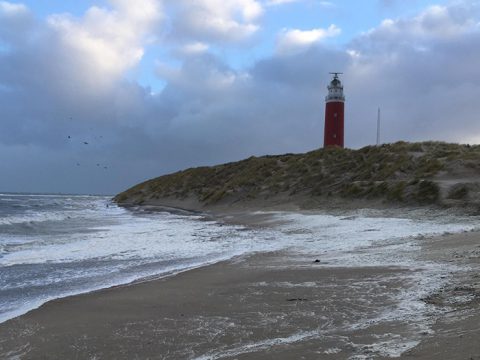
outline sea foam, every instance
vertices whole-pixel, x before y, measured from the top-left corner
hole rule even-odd
[[[411,264],[411,258],[398,256],[399,250],[418,245],[413,241],[417,236],[472,230],[475,226],[467,219],[420,220],[366,216],[361,213],[354,213],[349,216],[336,216],[324,214],[300,214],[285,212],[266,213],[272,218],[272,225],[253,229],[204,219],[201,215],[182,215],[166,213],[134,213],[118,207],[105,197],[83,196],[35,196],[2,194],[0,200],[0,322],[19,315],[52,299],[126,283],[150,276],[162,276],[245,254],[289,249],[308,258],[320,257],[327,266],[391,265],[406,266]]]

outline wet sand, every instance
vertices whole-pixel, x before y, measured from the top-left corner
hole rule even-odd
[[[444,264],[449,271],[443,275],[443,286],[424,297],[416,279],[430,275],[420,269],[386,266],[339,267],[324,262],[314,263],[315,258],[290,252],[256,254],[182,273],[172,277],[103,290],[49,302],[38,309],[0,325],[0,358],[13,359],[379,359],[395,357],[418,359],[480,359],[480,235],[474,232],[417,240],[423,246],[409,254],[420,264],[430,262]]]
[[[467,268],[454,273],[451,280],[442,288],[424,300],[435,307],[445,311],[442,315],[438,317],[432,327],[432,334],[425,339],[416,347],[404,353],[402,358],[409,359],[457,359],[480,360],[480,234],[476,232],[456,234],[425,240],[422,255],[425,259],[431,259],[440,262],[462,266],[467,266]]]

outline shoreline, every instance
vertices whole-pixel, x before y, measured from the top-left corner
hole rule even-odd
[[[330,267],[328,263],[315,264],[303,255],[284,252],[274,252],[246,255],[183,271],[172,276],[142,280],[50,301],[24,315],[0,324],[0,356],[8,358],[37,358],[46,353],[53,354],[52,359],[96,354],[106,359],[110,350],[112,355],[120,348],[119,358],[130,358],[138,355],[142,358],[158,358],[158,354],[177,354],[160,358],[183,359],[236,358],[241,359],[270,358],[287,359],[302,355],[312,358],[322,349],[321,358],[342,359],[355,355],[376,358],[388,358],[388,351],[396,356],[403,352],[406,357],[433,359],[439,357],[428,357],[433,347],[438,350],[444,346],[435,340],[451,323],[442,323],[442,315],[436,320],[440,327],[435,334],[420,334],[419,344],[403,343],[397,339],[380,339],[371,336],[393,331],[408,337],[409,328],[400,323],[390,324],[379,323],[372,327],[375,331],[370,334],[358,325],[355,333],[340,329],[336,335],[348,336],[359,344],[353,348],[334,341],[319,345],[319,335],[333,338],[332,333],[318,326],[323,320],[333,325],[345,320],[344,315],[362,313],[366,300],[375,302],[374,309],[393,306],[389,297],[391,290],[385,292],[377,303],[359,290],[358,304],[353,302],[355,306],[337,297],[338,304],[329,304],[341,310],[332,318],[328,318],[330,311],[322,312],[317,307],[328,304],[328,294],[318,294],[315,290],[319,288],[336,296],[344,290],[330,279],[342,279],[345,289],[354,284],[373,286],[380,281],[392,289],[408,287],[403,273],[406,269],[391,267]],[[474,265],[478,268],[480,253],[475,246],[480,232],[471,232],[422,239],[422,252],[423,260]],[[452,279],[460,282],[453,286],[446,285],[430,298],[421,301],[431,308],[457,307],[464,314],[467,310],[472,318],[479,320],[480,290],[465,279]],[[461,298],[470,297],[468,304],[448,304],[447,294]],[[252,227],[262,223],[262,219],[249,214],[243,221],[250,219]],[[189,340],[175,346],[174,339],[185,332]],[[219,341],[209,348],[208,343],[214,340],[202,338],[202,331]],[[171,343],[157,344],[160,334],[170,339]],[[471,341],[465,346],[465,351],[475,351],[475,341]],[[400,342],[391,350],[385,349],[389,340]],[[284,316],[292,312],[296,314],[292,325]],[[183,352],[186,346],[193,346],[196,350],[191,355]],[[229,320],[243,329],[230,329]],[[68,344],[74,340],[79,341],[73,350]],[[264,327],[256,326],[260,318],[265,322]],[[234,343],[238,336],[245,343]],[[331,287],[325,287],[321,279]],[[480,356],[480,350],[472,356]],[[245,285],[244,289],[235,282]],[[312,321],[312,315],[318,322]]]
[[[334,268],[318,266],[306,260],[292,264],[283,263],[293,254],[266,253],[242,257],[182,272],[173,276],[104,289],[50,301],[35,310],[0,325],[1,348],[10,348],[8,342],[13,340],[14,348],[22,348],[16,341],[27,333],[36,334],[27,340],[32,349],[25,358],[36,358],[48,353],[55,359],[69,358],[87,353],[73,351],[68,344],[73,339],[82,338],[81,333],[87,334],[96,333],[92,342],[81,346],[92,347],[106,358],[111,358],[122,345],[118,342],[135,336],[136,347],[131,342],[125,350],[125,359],[138,355],[142,358],[151,358],[156,353],[176,353],[171,358],[227,358],[243,354],[247,356],[269,349],[269,344],[295,344],[305,340],[318,340],[323,334],[312,319],[308,309],[316,297],[314,284],[320,278],[326,281],[333,275],[336,281],[340,278],[344,281],[350,281],[353,275],[362,283],[365,276],[374,278],[403,273],[402,269],[379,267],[357,268]],[[143,339],[153,318],[161,332],[168,332],[168,323],[173,320],[183,324],[167,335],[171,341],[194,324],[198,323],[190,341],[198,347],[198,353],[191,357],[183,352],[183,347],[169,349],[174,345],[165,343],[150,353],[144,353],[142,347],[153,340],[150,335]],[[238,335],[228,335],[227,346],[219,352],[209,347],[202,333],[216,333],[221,326],[228,333],[231,327],[228,321],[247,321],[240,327],[250,328],[256,333],[243,350],[243,345],[232,340]],[[245,301],[250,295],[241,288],[245,284],[265,293],[270,303],[279,308],[258,314],[251,310],[260,304],[256,301]],[[270,311],[274,316],[266,322],[273,323],[282,322],[280,334],[272,327],[274,339],[262,335],[265,329],[254,327],[259,318],[270,317]],[[98,333],[103,323],[110,323],[118,332],[123,327],[133,323],[135,329],[130,329],[119,339],[109,337],[113,327],[109,326]],[[298,310],[293,324],[285,320],[284,313]],[[345,314],[334,320],[340,328]],[[5,351],[1,356],[23,355]],[[296,283],[305,284],[300,291],[296,291]],[[162,316],[156,317],[151,310],[159,311]],[[390,304],[390,300],[382,298],[382,303]],[[214,301],[217,296],[225,297],[219,301]],[[108,344],[99,344],[108,338]],[[41,339],[50,339],[46,344]],[[241,329],[247,333],[252,330]],[[274,280],[272,285],[267,280]],[[346,312],[351,311],[347,306]]]
[[[224,256],[210,260],[194,263],[185,267],[170,269],[163,269],[149,275],[138,275],[138,277],[130,277],[123,281],[102,286],[97,286],[64,294],[58,297],[51,297],[35,302],[21,309],[13,311],[13,315],[9,315],[4,318],[0,318],[0,326],[10,321],[34,311],[51,302],[78,296],[93,294],[100,291],[118,288],[126,286],[133,286],[141,283],[159,280],[177,275],[187,271],[192,271],[204,267],[227,261],[231,261],[238,257],[248,256],[250,254],[236,254]],[[213,214],[197,210],[193,210],[170,206],[158,205],[153,206],[147,206],[139,208],[138,206],[125,206],[124,208],[134,212],[167,212],[174,215],[191,216],[201,216],[202,220],[212,220],[227,224],[244,226],[247,228],[254,228],[258,226],[265,226],[264,221],[259,219],[259,216],[245,215],[247,216],[236,216],[234,220],[229,220],[219,214]],[[44,196],[42,193],[37,196]]]
[[[38,305],[30,306],[25,310],[19,310],[17,314],[11,317],[9,317],[3,320],[0,317],[0,327],[10,321],[28,314],[33,311],[39,310],[43,306],[50,303],[74,297],[93,294],[106,290],[113,290],[124,287],[133,286],[140,284],[157,281],[176,276],[185,272],[192,271],[217,264],[219,263],[233,261],[236,257],[249,256],[242,253],[242,255],[235,255],[229,258],[214,260],[185,268],[165,271],[145,276],[119,283],[96,288],[81,290],[78,292],[69,293],[59,297],[53,297],[47,300],[42,301]]]

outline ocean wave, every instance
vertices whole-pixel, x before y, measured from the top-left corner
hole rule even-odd
[[[29,224],[50,221],[62,221],[71,218],[71,214],[63,212],[58,213],[52,212],[45,213],[39,212],[37,213],[31,213],[20,215],[16,215],[0,218],[0,225],[8,225]]]
[[[77,218],[92,218],[122,214],[126,211],[113,205],[110,209],[109,200],[105,199],[96,199],[84,198],[74,199],[66,197],[60,198],[49,198],[39,200],[30,198],[4,203],[0,210],[0,226],[6,226],[25,224],[36,224],[46,222],[57,222]],[[1,213],[7,214],[2,217]]]

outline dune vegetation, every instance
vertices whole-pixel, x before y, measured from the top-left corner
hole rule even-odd
[[[475,206],[480,203],[480,146],[463,145],[439,142],[428,142],[416,143],[399,142],[377,146],[368,146],[357,150],[336,148],[321,149],[302,154],[288,154],[271,156],[253,157],[240,161],[215,166],[193,168],[156,178],[139,184],[116,196],[115,201],[122,205],[161,204],[164,199],[194,200],[203,206],[221,204],[242,203],[254,200],[261,201],[277,198],[287,202],[302,197],[316,199],[320,203],[338,199],[349,200],[360,199],[377,203],[407,205]]]

